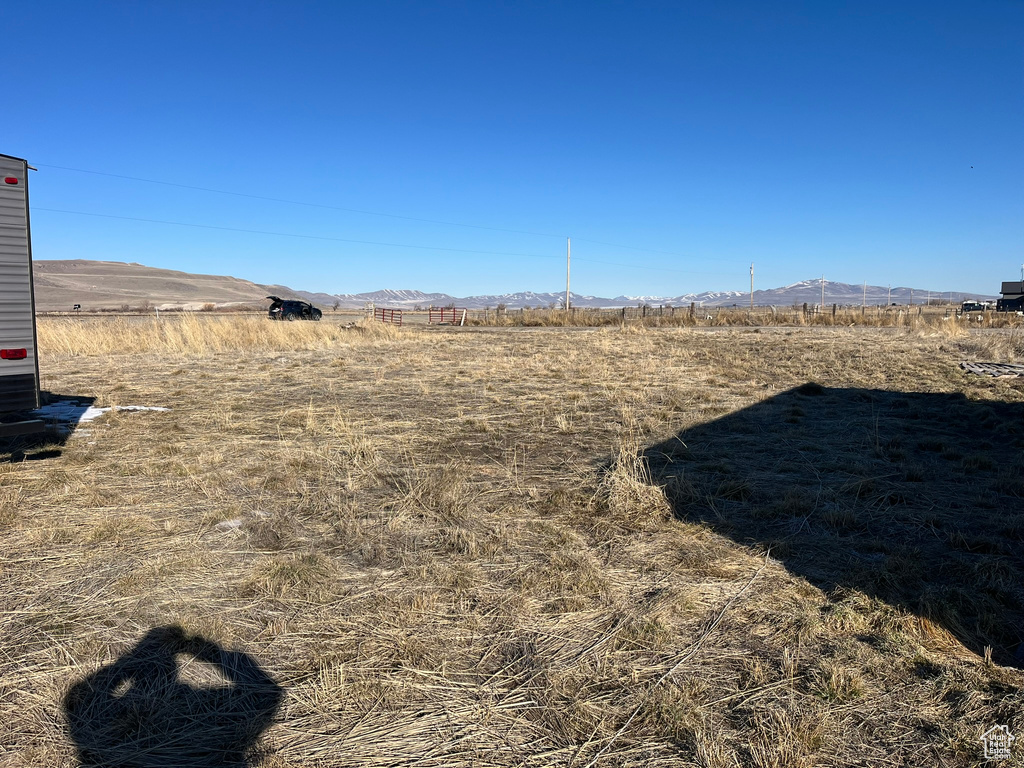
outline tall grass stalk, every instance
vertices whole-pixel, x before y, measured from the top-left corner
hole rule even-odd
[[[38,323],[38,342],[41,353],[68,356],[159,353],[193,354],[198,355],[238,350],[271,351],[317,350],[336,346],[339,342],[355,343],[401,337],[409,333],[397,327],[367,321],[351,327],[325,322],[273,322],[265,318],[208,316],[185,314],[166,318],[105,318],[97,319],[41,318]]]

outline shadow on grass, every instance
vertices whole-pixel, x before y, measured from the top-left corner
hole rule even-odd
[[[235,768],[258,765],[261,756],[254,751],[260,735],[271,724],[284,693],[248,654],[226,650],[213,642],[187,634],[178,626],[155,628],[116,661],[74,685],[63,700],[69,733],[77,747],[82,768],[113,766],[120,768],[217,766]]]
[[[1024,403],[972,402],[961,395],[907,393],[859,389],[829,389],[810,383],[717,420],[690,429],[643,452],[654,483],[664,488],[677,517],[706,525],[740,543],[766,548],[793,573],[835,596],[855,589],[943,626],[971,651],[982,656],[990,646],[994,662],[1024,668]]]
[[[41,399],[44,404],[42,408],[32,414],[34,418],[41,418],[45,424],[45,429],[40,432],[19,436],[0,438],[0,462],[13,463],[51,459],[63,455],[60,449],[77,429],[80,421],[94,403],[95,398],[80,396],[66,396],[43,391]]]

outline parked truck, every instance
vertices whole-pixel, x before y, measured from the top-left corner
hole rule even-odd
[[[29,433],[41,430],[44,426],[42,420],[31,418],[30,412],[40,406],[40,399],[29,212],[28,183],[29,166],[25,160],[0,153],[0,437]]]
[[[959,315],[975,312],[984,312],[994,309],[994,303],[990,301],[981,301],[967,300],[962,302],[961,306],[957,313]]]

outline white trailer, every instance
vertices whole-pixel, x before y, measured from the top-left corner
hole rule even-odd
[[[0,154],[0,437],[37,431],[43,427],[41,420],[28,418],[28,412],[39,407],[40,401],[28,195],[28,172],[30,168],[25,160]]]

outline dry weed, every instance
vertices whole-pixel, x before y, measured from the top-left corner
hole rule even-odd
[[[956,366],[965,353],[1020,356],[1019,337],[1009,332],[810,327],[654,328],[621,323],[594,331],[359,328],[186,315],[171,320],[40,321],[44,387],[57,394],[171,408],[168,412],[112,414],[53,443],[10,445],[0,477],[0,765],[72,766],[80,763],[61,702],[72,687],[129,653],[154,628],[176,626],[260,667],[284,693],[245,760],[267,766],[799,766],[977,764],[981,733],[996,722],[1022,732],[1023,678],[994,645],[987,660],[971,637],[1007,638],[1019,591],[1020,509],[1020,425],[1006,422],[1024,404],[1024,392],[1011,382],[966,377]],[[180,660],[180,679],[190,691],[226,688],[215,670]],[[170,722],[149,735],[165,744],[184,735]],[[939,567],[924,557],[934,545],[944,556]],[[880,536],[895,520],[903,536]]]

